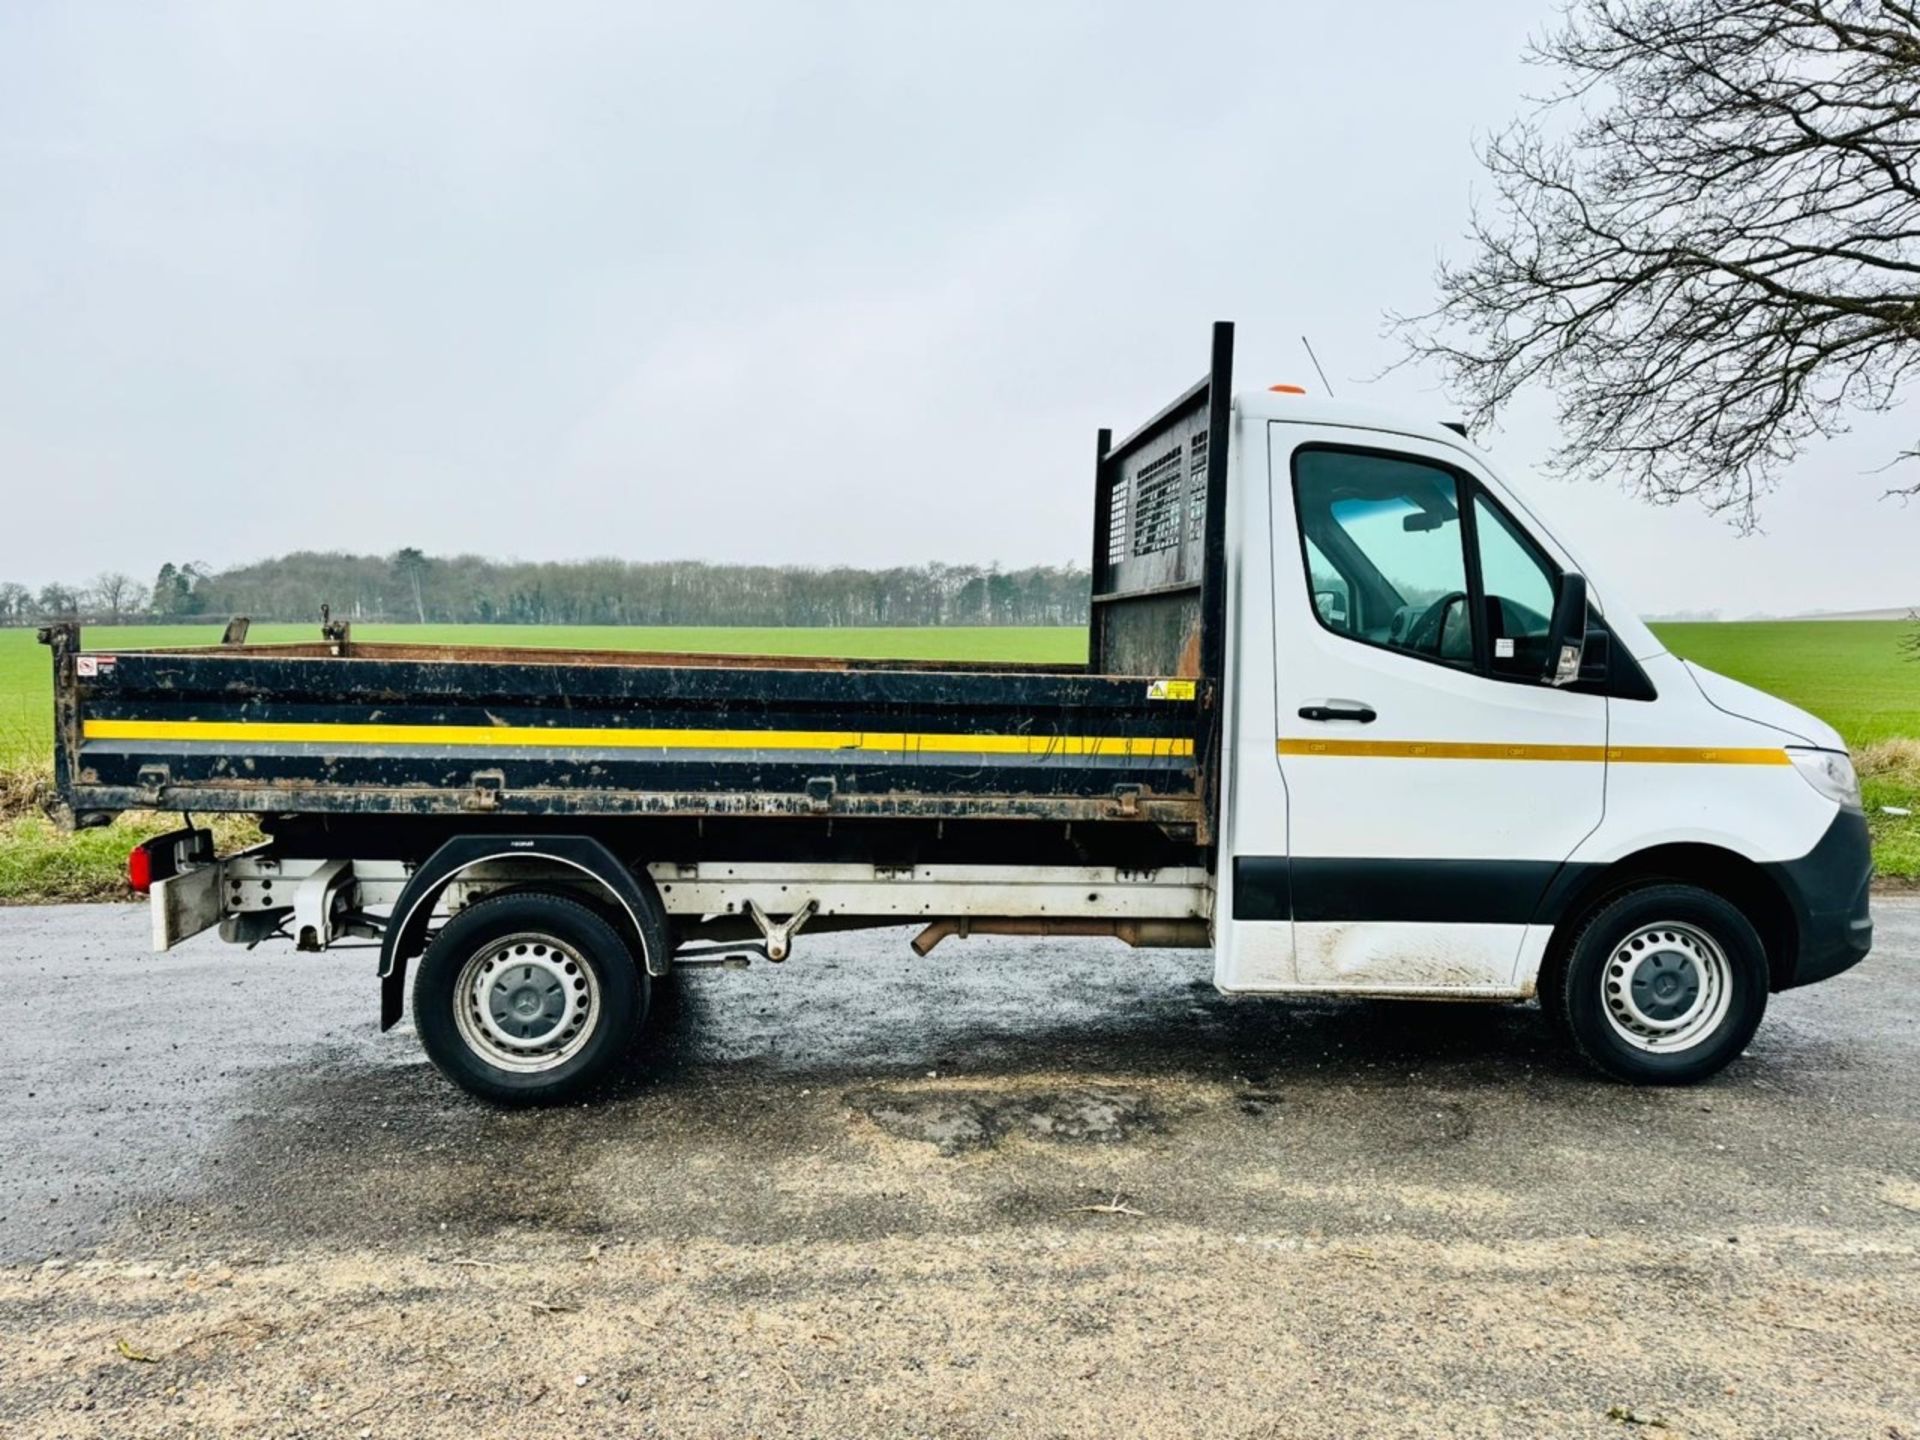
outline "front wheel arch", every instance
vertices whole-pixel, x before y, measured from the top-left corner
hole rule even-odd
[[[1799,921],[1784,891],[1762,865],[1724,847],[1698,843],[1678,843],[1653,847],[1588,870],[1567,869],[1543,899],[1540,918],[1554,927],[1537,978],[1543,1000],[1555,965],[1564,965],[1574,934],[1583,921],[1619,895],[1638,887],[1665,882],[1691,885],[1718,896],[1739,909],[1759,935],[1767,957],[1770,988],[1777,992],[1790,982],[1800,949]]]

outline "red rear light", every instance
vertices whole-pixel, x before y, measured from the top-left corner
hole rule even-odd
[[[134,847],[129,853],[127,869],[129,885],[136,894],[149,895],[154,877],[152,854],[145,845]]]

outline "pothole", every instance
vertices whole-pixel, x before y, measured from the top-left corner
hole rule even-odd
[[[990,1147],[1009,1135],[1068,1143],[1118,1143],[1154,1125],[1154,1114],[1146,1096],[1131,1091],[1089,1088],[1042,1092],[942,1091],[856,1092],[847,1096],[847,1104],[894,1138],[933,1144],[944,1156]]]

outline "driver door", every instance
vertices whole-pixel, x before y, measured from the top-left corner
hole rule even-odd
[[[1545,684],[1546,636],[1562,562],[1513,517],[1519,513],[1465,451],[1413,438],[1274,423],[1269,429],[1275,576],[1276,752],[1289,799],[1289,860],[1296,984],[1340,989],[1511,989],[1519,972],[1528,919],[1557,868],[1601,819],[1604,797],[1607,700]]]

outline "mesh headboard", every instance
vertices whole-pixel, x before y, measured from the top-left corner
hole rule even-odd
[[[1090,665],[1098,673],[1194,677],[1218,674],[1219,617],[1223,596],[1226,425],[1231,393],[1232,326],[1224,321],[1215,325],[1212,363],[1207,376],[1125,440],[1110,448],[1103,430],[1097,464]]]

